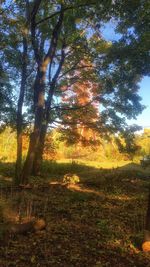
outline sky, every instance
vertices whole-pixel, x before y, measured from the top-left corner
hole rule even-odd
[[[147,128],[145,127],[150,127],[150,89],[149,91],[150,83],[150,77],[144,77],[140,83],[139,85],[140,85],[139,95],[142,97],[142,105],[143,103],[146,107],[144,111],[143,111],[141,115],[138,116],[136,121],[133,121],[133,123],[135,123],[142,126],[142,127]]]
[[[142,114],[138,115],[136,120],[131,119],[133,120],[128,121],[129,124],[136,124],[144,128],[150,127],[150,89],[149,91],[150,83],[150,77],[143,77],[143,78],[139,84],[140,88],[139,91],[139,95],[140,95],[142,99],[141,103],[145,106],[145,108],[142,113]],[[102,32],[102,36],[107,40],[109,41],[118,40],[120,37],[120,35],[115,33],[113,23],[107,23],[103,28]]]

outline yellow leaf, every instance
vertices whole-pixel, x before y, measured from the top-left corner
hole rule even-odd
[[[36,258],[36,256],[34,254],[31,258],[31,263],[34,263]]]

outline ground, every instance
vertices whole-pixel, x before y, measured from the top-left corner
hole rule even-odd
[[[44,163],[42,177],[32,177],[31,182],[32,188],[19,191],[11,186],[11,176],[13,173],[13,164],[1,164],[0,168],[1,172],[1,201],[5,206],[10,205],[16,215],[16,212],[20,218],[33,216],[45,219],[47,225],[46,230],[34,233],[28,233],[24,235],[15,235],[1,241],[0,256],[0,267],[22,267],[37,266],[46,267],[50,266],[59,267],[117,267],[150,267],[150,254],[141,252],[141,247],[143,239],[143,233],[149,183],[149,170],[143,171],[139,165],[130,163],[123,167],[107,169],[98,167],[87,166],[75,163],[71,164],[61,163]],[[63,176],[68,173],[74,173],[80,177],[80,184],[62,184]]]

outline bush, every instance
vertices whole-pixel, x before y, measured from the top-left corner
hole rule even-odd
[[[80,180],[79,176],[78,176],[75,174],[74,174],[68,173],[70,174],[65,174],[63,178],[63,183],[68,184],[76,184],[80,182]]]

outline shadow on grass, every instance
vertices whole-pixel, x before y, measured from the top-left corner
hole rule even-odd
[[[1,176],[8,177],[13,177],[15,172],[15,163],[5,162],[1,162],[0,160],[0,178]]]
[[[68,163],[53,161],[44,161],[42,166],[41,177],[46,178],[53,179],[57,178],[59,179],[63,177],[67,173],[80,175],[81,179],[88,180],[94,179],[97,178],[101,178],[101,179],[107,175],[108,179],[115,175],[117,176],[121,174],[122,172],[122,177],[130,178],[132,174],[132,178],[146,178],[150,176],[150,170],[146,170],[142,168],[139,164],[134,163],[130,163],[126,164],[121,167],[113,168],[101,168],[103,167],[98,168],[93,166],[88,166],[81,163],[76,162]],[[7,177],[14,177],[15,169],[15,163],[5,162],[1,162],[0,160],[0,176]]]
[[[32,203],[32,210],[34,217],[38,216],[46,217],[48,225],[46,236],[42,236],[43,240],[40,245],[44,251],[44,244],[48,242],[48,247],[52,246],[51,249],[57,248],[53,244],[58,238],[60,252],[59,257],[67,252],[63,250],[64,243],[67,248],[70,244],[74,243],[74,251],[83,248],[83,255],[79,254],[79,266],[93,266],[91,259],[92,255],[94,260],[101,258],[101,249],[105,258],[111,258],[109,265],[105,265],[105,260],[103,266],[116,266],[118,261],[116,256],[120,257],[124,264],[118,266],[146,266],[144,261],[137,265],[137,260],[131,257],[131,263],[128,259],[128,248],[131,256],[133,250],[133,255],[136,254],[131,246],[132,244],[138,247],[142,241],[143,217],[143,206],[145,208],[145,199],[141,198],[142,194],[146,195],[143,186],[145,182],[139,179],[139,173],[143,174],[139,170],[139,165],[131,164],[127,164],[123,167],[114,169],[107,169],[90,167],[83,164],[73,163],[61,163],[44,161],[43,165],[42,176],[39,181],[46,182],[50,185],[50,181],[56,180],[58,183],[45,188],[38,187],[25,193],[22,203],[16,199],[20,203],[24,213]],[[60,184],[61,178],[67,173],[74,173],[80,176],[82,186],[66,187]],[[4,163],[0,162],[0,175],[5,177],[9,176],[13,176],[15,165],[11,163]],[[88,260],[87,265],[83,263],[88,254]],[[39,255],[35,250],[35,246],[33,246],[34,255]],[[24,237],[21,242],[27,242]],[[68,266],[74,266],[69,261]],[[83,262],[80,260],[83,256]],[[31,237],[31,245],[32,243],[32,235]],[[67,266],[65,262],[63,266]],[[52,245],[49,241],[52,240]]]
[[[57,174],[59,175],[63,175],[67,173],[75,173],[79,174],[84,172],[85,173],[87,174],[93,172],[101,173],[101,174],[119,170],[134,171],[142,171],[140,165],[133,163],[128,163],[121,167],[119,167],[113,168],[115,167],[109,168],[111,167],[106,168],[100,167],[98,168],[93,166],[89,166],[82,163],[75,162],[71,163],[63,163],[55,161],[44,161],[43,163],[42,170],[42,174],[50,175]]]
[[[141,167],[140,164],[139,164],[132,162],[130,163],[128,163],[124,165],[121,167],[118,168],[120,169],[136,170],[135,169],[137,170],[140,169],[141,171]]]

